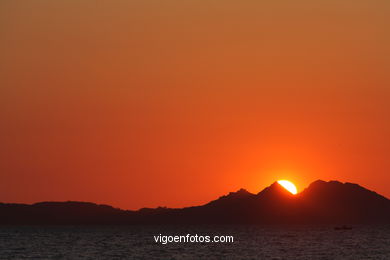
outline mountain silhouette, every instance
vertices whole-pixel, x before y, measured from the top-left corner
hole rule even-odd
[[[390,223],[390,200],[374,192],[355,184],[332,181],[327,182],[319,180],[312,183],[300,193],[293,195],[276,182],[255,195],[243,189],[228,194],[201,206],[188,207],[179,209],[174,209],[161,207],[157,208],[144,208],[137,211],[123,210],[106,205],[101,205],[85,202],[42,202],[29,205],[25,204],[12,204],[0,203],[0,225],[28,224],[53,225],[96,224],[316,224],[320,223],[331,224]]]

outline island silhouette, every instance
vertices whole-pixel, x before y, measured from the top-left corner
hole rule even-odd
[[[243,189],[225,195],[204,205],[181,208],[145,208],[135,211],[118,209],[107,205],[99,205],[94,203],[70,201],[64,202],[42,202],[30,204],[0,203],[0,225],[123,225],[146,224],[335,224],[339,225],[390,223],[390,200],[357,184],[317,180],[311,184],[300,193],[293,195],[276,182],[256,194],[251,193]]]

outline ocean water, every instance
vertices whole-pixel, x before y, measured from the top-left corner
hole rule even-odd
[[[390,259],[390,226],[354,226],[352,230],[335,230],[333,226],[179,226],[48,226],[0,226],[0,259],[333,259]],[[155,242],[154,236],[163,235],[229,235],[234,237],[234,243],[170,243],[164,244]]]

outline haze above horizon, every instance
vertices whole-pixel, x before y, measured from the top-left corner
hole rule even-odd
[[[243,187],[253,192],[279,179],[291,180],[299,190],[314,179],[334,179],[356,183],[389,197],[390,113],[390,79],[388,71],[390,64],[390,2],[381,0],[365,1],[340,0],[298,1],[283,4],[272,1],[182,1],[176,0],[155,2],[143,1],[27,1],[22,3],[6,0],[0,2],[0,195],[0,201],[28,203],[46,200],[56,201],[73,200],[91,201],[128,209],[159,206],[180,207],[205,203],[220,195]]]

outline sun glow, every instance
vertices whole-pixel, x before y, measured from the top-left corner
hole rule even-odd
[[[291,193],[295,195],[296,193],[297,195],[297,189],[295,185],[291,182],[287,180],[278,180],[277,182],[283,187]]]

